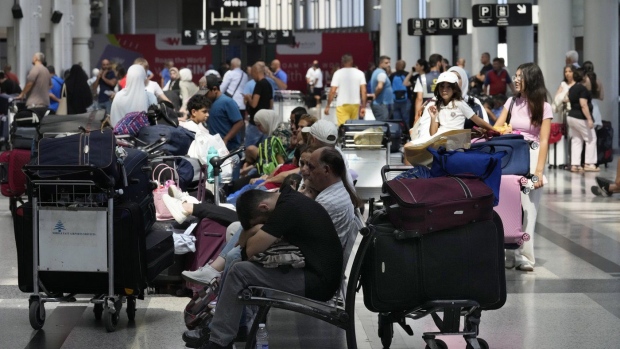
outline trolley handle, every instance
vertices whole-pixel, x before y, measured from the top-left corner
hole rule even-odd
[[[384,184],[388,181],[387,177],[387,173],[390,172],[397,172],[395,171],[404,172],[409,170],[413,167],[412,166],[402,165],[386,165],[381,168],[381,177]]]
[[[235,150],[231,152],[227,155],[223,157],[215,156],[211,158],[209,162],[213,166],[214,170],[214,174],[215,176],[217,170],[217,174],[219,174],[222,166],[226,160],[244,151],[246,147],[242,146],[241,146]]]
[[[101,169],[93,165],[89,164],[90,165],[25,165],[23,169],[30,172],[41,171],[67,171],[67,172],[71,171],[75,172],[80,171],[91,171],[96,170],[100,171],[105,174]]]

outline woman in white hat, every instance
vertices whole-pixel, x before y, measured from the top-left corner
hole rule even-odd
[[[459,85],[457,76],[451,72],[444,72],[439,76],[434,93],[436,100],[433,105],[429,106],[429,112],[431,116],[430,134],[433,135],[443,133],[447,131],[463,129],[466,119],[470,119],[476,125],[487,130],[492,130],[493,126],[478,116],[476,114],[467,103],[463,101],[461,89]]]

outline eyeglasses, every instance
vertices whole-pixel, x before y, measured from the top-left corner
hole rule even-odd
[[[515,81],[521,81],[522,79],[522,75],[514,75],[513,77],[512,75],[512,80]]]

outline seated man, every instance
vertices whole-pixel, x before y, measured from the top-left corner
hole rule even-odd
[[[232,348],[232,343],[237,333],[243,307],[237,298],[239,292],[251,285],[268,287],[322,301],[330,299],[339,287],[343,263],[341,246],[334,226],[328,214],[321,205],[286,186],[280,193],[252,190],[245,193],[238,199],[237,210],[240,221],[244,229],[239,240],[243,260],[236,263],[232,266],[222,286],[218,303],[218,308],[210,325],[210,338],[206,348]],[[291,267],[265,268],[258,264],[246,261],[250,257],[264,251],[278,238],[283,238],[300,249],[305,258],[305,268],[295,269]]]

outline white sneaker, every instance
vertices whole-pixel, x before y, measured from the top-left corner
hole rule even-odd
[[[506,249],[505,252],[505,268],[507,269],[511,269],[515,267],[515,255],[514,250],[510,249]]]
[[[189,213],[184,210],[182,205],[182,201],[180,199],[174,198],[168,195],[169,194],[164,194],[162,197],[163,202],[170,212],[177,223],[182,224],[186,220]]]
[[[528,261],[524,261],[516,267],[517,270],[531,272],[529,271],[534,271],[534,267]]]
[[[195,271],[182,271],[182,277],[186,280],[190,282],[199,284],[204,285],[210,285],[215,278],[219,278],[221,276],[221,272],[219,272],[209,265],[206,265],[201,268]]]
[[[188,202],[189,203],[194,204],[201,203],[196,198],[190,195],[186,192],[181,191],[177,186],[171,185],[168,189],[168,195],[173,198],[179,199],[179,200]]]

